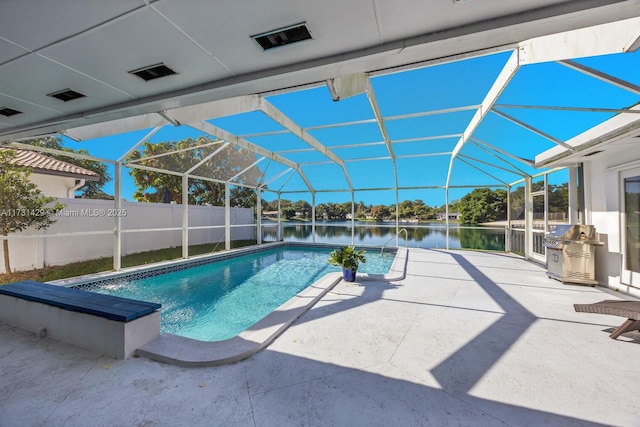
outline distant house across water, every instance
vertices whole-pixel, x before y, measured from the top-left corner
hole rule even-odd
[[[459,220],[461,216],[461,213],[449,213],[449,220]],[[439,213],[436,215],[436,219],[439,220],[446,220],[446,214],[444,213]]]

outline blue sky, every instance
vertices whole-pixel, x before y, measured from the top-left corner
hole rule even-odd
[[[450,152],[475,111],[463,111],[400,119],[395,116],[480,104],[510,53],[500,53],[442,65],[373,77],[372,84],[397,160],[398,183],[400,187],[427,187],[445,185],[450,156],[438,154]],[[362,94],[336,102],[332,100],[325,85],[312,89],[266,97],[268,101],[304,128],[315,138],[345,160],[353,186],[362,189],[394,186],[393,169],[388,152],[366,96]],[[640,101],[637,95],[575,71],[557,62],[523,66],[498,99],[496,109],[561,140],[566,140],[611,117],[610,113],[511,108],[507,105],[619,108],[627,107]],[[334,164],[314,164],[328,159],[318,152],[289,152],[309,147],[304,141],[289,133],[259,136],[254,134],[284,130],[282,126],[259,111],[209,120],[215,125],[303,165],[304,172],[317,190],[348,189],[342,169]],[[530,160],[538,153],[554,146],[553,142],[514,123],[491,111],[474,133],[473,138]],[[501,185],[501,181],[511,183],[519,178],[518,174],[489,166],[485,162],[495,163],[506,169],[515,169],[474,143],[467,143],[454,164],[451,185]],[[640,56],[637,52],[576,60],[580,63],[640,86]],[[116,159],[148,133],[147,129],[141,131],[77,143],[65,138],[65,145],[74,148],[84,148],[97,157]],[[422,189],[400,190],[399,201],[419,199],[432,206],[444,204],[444,189]],[[201,133],[190,128],[167,126],[151,138],[152,142],[198,137]],[[354,200],[372,204],[391,204],[395,202],[395,191],[357,191]],[[301,179],[295,176],[288,179],[283,190],[301,192],[282,196],[292,200],[311,200]],[[350,192],[320,193],[316,196],[316,203],[351,201]],[[123,174],[123,197],[131,201],[135,186],[128,173]],[[363,120],[371,122],[332,128],[312,129],[317,126]],[[284,166],[271,164],[266,171],[267,179],[283,170]],[[450,200],[458,199],[471,189],[450,189]],[[503,156],[497,156],[532,174],[536,171]],[[552,183],[566,182],[566,173],[552,176]],[[278,188],[285,183],[286,176],[273,182],[270,188]],[[272,200],[275,195],[265,191],[265,199]],[[104,189],[113,194],[113,181]],[[270,162],[260,163],[262,169]]]

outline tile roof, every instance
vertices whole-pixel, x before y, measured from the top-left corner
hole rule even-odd
[[[18,154],[14,162],[21,166],[31,168],[32,172],[36,173],[61,176],[70,177],[78,179],[85,179],[91,181],[97,181],[101,178],[97,173],[70,163],[52,158],[37,152],[18,149],[12,149]],[[0,150],[5,150],[5,148],[0,148]]]

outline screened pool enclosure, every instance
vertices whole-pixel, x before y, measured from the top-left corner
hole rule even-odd
[[[122,208],[122,181],[132,171],[160,173],[181,180],[182,192],[170,195],[182,209],[182,225],[160,230],[181,235],[183,257],[189,257],[189,236],[206,228],[219,228],[226,249],[230,249],[233,228],[253,227],[256,243],[286,239],[288,223],[279,222],[280,200],[305,201],[312,207],[308,223],[302,224],[311,230],[307,240],[357,244],[358,230],[379,227],[388,229],[377,245],[406,245],[408,240],[402,228],[439,230],[445,236],[436,246],[450,248],[455,215],[450,206],[475,188],[503,189],[509,193],[506,220],[486,228],[503,237],[501,250],[519,253],[533,259],[544,260],[543,233],[559,222],[572,223],[583,221],[580,161],[557,168],[553,161],[536,161],[536,155],[558,147],[560,155],[578,153],[573,142],[590,129],[616,116],[640,114],[640,53],[618,49],[619,41],[635,31],[637,19],[591,28],[408,65],[345,75],[305,85],[235,97],[67,129],[60,133],[64,139],[83,142],[76,147],[113,146],[114,158],[74,155],[110,163],[114,177],[114,209]],[[405,200],[419,200],[429,207],[444,207],[439,224],[406,223],[394,209],[383,224],[355,221],[357,204],[397,206]],[[225,207],[225,224],[206,226],[190,223],[189,209],[202,202],[194,192],[195,185],[210,182],[224,185],[218,204]],[[339,226],[347,229],[350,236],[334,239],[317,235],[316,206],[329,203],[350,203],[351,212]],[[230,212],[235,206],[234,193],[246,188],[255,192],[255,204],[242,206],[255,209],[253,224],[235,224]],[[140,236],[158,229],[140,227],[134,230],[123,228],[121,218],[114,218],[114,269],[119,269],[123,236]],[[565,184],[567,189],[565,211],[558,213],[549,191]],[[585,37],[587,33],[602,36],[602,44],[583,49],[577,44],[560,42]],[[274,218],[267,219],[263,211],[263,201],[279,206]],[[180,148],[166,149],[160,143],[182,141]],[[16,139],[12,146],[33,149]],[[332,222],[322,222],[322,227],[332,227]],[[455,223],[456,231],[467,228]]]

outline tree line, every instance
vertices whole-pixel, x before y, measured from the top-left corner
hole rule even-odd
[[[410,220],[425,221],[437,219],[438,215],[444,212],[445,206],[428,206],[423,201],[419,200],[406,200],[399,204],[398,217],[404,220]],[[353,211],[356,220],[373,220],[378,221],[395,220],[396,205],[373,205],[360,201],[354,203]],[[314,217],[318,220],[341,221],[349,219],[352,213],[351,202],[336,203],[330,202],[316,205]],[[312,205],[304,200],[293,201],[286,199],[280,199],[280,213],[281,217],[288,220],[295,219],[311,220]],[[278,202],[276,200],[269,202],[263,202],[262,211],[273,212],[278,210]]]
[[[225,184],[204,179],[213,175],[223,180],[231,179],[240,184],[255,185],[260,183],[262,173],[255,164],[255,153],[230,145],[220,151],[222,144],[205,137],[194,139],[190,138],[180,141],[146,142],[126,159],[141,165],[146,169],[130,168],[130,173],[137,188],[133,195],[137,202],[169,202],[182,203],[182,177],[159,172],[152,169],[183,172],[192,169],[188,183],[188,204],[225,206]],[[507,191],[502,189],[477,188],[460,199],[449,203],[449,212],[459,214],[459,221],[464,224],[477,224],[507,219]],[[419,200],[404,200],[397,205],[367,204],[361,201],[354,204],[355,219],[380,221],[396,219],[396,212],[400,220],[428,221],[437,219],[445,213],[446,205],[430,206]],[[100,180],[96,182],[88,182],[81,188],[79,197],[110,199],[114,197],[103,192],[103,186],[110,181],[106,165],[96,161],[72,158],[63,154],[50,156],[80,166],[98,173]],[[351,202],[337,203],[329,202],[316,205],[316,220],[342,221],[350,218],[352,213]],[[281,218],[311,220],[311,204],[303,200],[294,201],[281,199]],[[548,185],[549,212],[568,212],[568,184]],[[230,191],[231,206],[254,207],[257,201],[255,189],[232,184]],[[33,145],[72,153],[89,154],[86,150],[74,150],[66,147],[59,138],[48,137],[26,142]],[[524,188],[520,187],[511,192],[512,219],[522,219],[524,215]],[[262,211],[277,211],[277,201],[268,202],[262,199]],[[534,212],[544,212],[543,198],[534,198]],[[535,182],[532,187],[533,191],[543,190],[544,182]]]

